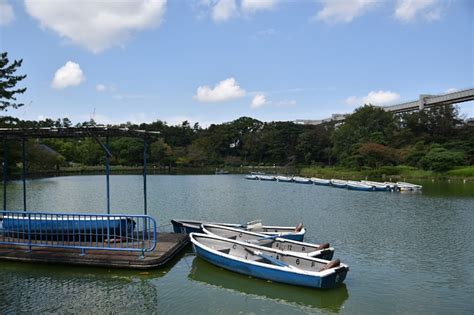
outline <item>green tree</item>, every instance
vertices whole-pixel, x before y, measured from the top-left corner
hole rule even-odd
[[[425,169],[427,169],[440,172],[449,170],[456,166],[463,165],[465,157],[462,152],[450,151],[439,145],[433,145],[431,149],[420,161],[421,166]]]
[[[360,156],[356,158],[358,150],[362,144],[367,142],[376,143],[384,145],[389,145],[397,132],[398,128],[397,122],[393,114],[380,108],[369,105],[366,105],[355,110],[355,112],[347,117],[344,123],[336,129],[333,134],[333,139],[334,145],[333,150],[339,161],[348,166],[354,167],[361,163],[356,161]]]
[[[19,88],[15,89],[17,83],[21,81],[26,78],[26,75],[15,75],[15,73],[22,64],[23,59],[15,60],[9,65],[8,52],[4,52],[0,54],[0,110],[6,110],[10,107],[17,108],[25,104],[14,102],[17,100],[15,94],[23,94],[26,90],[26,88]]]

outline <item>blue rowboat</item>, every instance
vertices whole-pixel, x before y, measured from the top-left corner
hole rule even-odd
[[[171,222],[175,233],[184,233],[189,234],[193,232],[202,233],[202,224],[212,224],[231,227],[243,230],[255,232],[263,234],[267,236],[274,236],[297,241],[303,241],[306,230],[301,223],[296,226],[266,226],[261,224],[260,220],[252,221],[245,224],[240,224],[220,223],[191,220],[178,220],[172,219]]]
[[[366,191],[374,191],[376,190],[373,186],[369,185],[359,182],[352,181],[348,181],[347,184],[347,188],[351,190]]]
[[[387,191],[394,190],[394,186],[393,186],[388,183],[377,182],[371,181],[361,181],[362,183],[373,187],[374,190],[379,191]]]
[[[311,180],[315,185],[329,186],[331,185],[331,181],[327,179],[324,179],[312,177]]]
[[[228,270],[254,277],[288,284],[316,288],[332,288],[344,281],[348,271],[349,267],[338,260],[331,261],[297,255],[268,248],[206,234],[191,233],[190,238],[193,245],[193,249],[197,256],[213,264]]]
[[[332,186],[338,188],[347,188],[347,181],[345,180],[330,179],[332,180],[330,181]]]
[[[310,257],[314,257],[327,260],[331,260],[334,253],[334,248],[330,247],[330,243],[314,244],[295,241],[273,236],[269,236],[264,234],[247,231],[230,227],[222,226],[211,224],[202,224],[203,233],[215,235],[226,238],[270,248]]]
[[[291,182],[294,180],[290,177],[284,176],[276,176],[275,179],[279,182]]]
[[[312,184],[311,180],[307,178],[301,177],[293,177],[293,181],[296,183],[301,184]]]
[[[397,182],[396,184],[398,188],[402,191],[418,191],[422,190],[422,187],[423,186],[410,183],[404,182]]]
[[[330,290],[330,299],[324,291],[317,295],[313,288],[289,286],[284,284],[269,282],[262,283],[260,279],[250,279],[237,273],[232,272],[213,265],[196,256],[192,261],[188,276],[190,280],[213,287],[219,290],[225,289],[230,292],[248,297],[273,301],[278,304],[289,304],[307,307],[308,312],[313,311],[317,313],[322,311],[325,313],[339,313],[343,308],[345,303],[349,297],[348,289],[345,283],[338,285],[337,288]]]
[[[261,181],[274,181],[276,180],[275,176],[265,175],[257,175],[258,179]]]
[[[131,236],[134,232],[136,223],[132,219],[123,217],[106,217],[65,215],[60,217],[54,217],[46,215],[23,215],[7,215],[3,216],[3,230],[4,234],[10,237],[23,238],[29,238],[35,240],[79,241],[92,240],[96,241],[108,239],[113,239]]]

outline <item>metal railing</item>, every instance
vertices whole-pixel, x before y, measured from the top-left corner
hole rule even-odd
[[[143,253],[152,251],[156,248],[157,238],[157,227],[155,219],[147,215],[111,214],[102,214],[29,212],[19,211],[0,211],[0,244],[29,246],[30,251],[32,247],[40,247],[80,249],[84,255],[86,250],[133,251]]]

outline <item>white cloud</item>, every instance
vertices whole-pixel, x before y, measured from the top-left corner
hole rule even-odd
[[[435,5],[439,2],[436,0],[398,0],[394,14],[395,18],[404,22],[408,22],[414,20],[417,15],[421,14],[425,19],[429,21],[438,20],[441,15],[441,9]]]
[[[220,22],[228,20],[238,14],[237,9],[236,1],[234,0],[218,0],[213,7],[211,16],[215,22]]]
[[[377,5],[377,0],[322,0],[323,6],[322,10],[319,11],[315,17],[317,20],[321,20],[325,22],[333,24],[336,23],[347,23],[351,22],[354,18],[362,15]]]
[[[15,17],[13,9],[11,5],[5,0],[0,0],[0,25],[7,25],[14,21]]]
[[[51,1],[25,0],[26,11],[40,22],[42,28],[50,29],[58,33],[61,37],[66,38],[77,44],[97,53],[113,46],[122,45],[130,38],[133,32],[151,28],[157,26],[162,22],[166,7],[166,0],[133,0],[111,1],[81,1],[80,4],[76,1],[65,0]]]
[[[241,88],[233,77],[221,81],[213,88],[206,86],[199,86],[194,97],[197,100],[201,102],[217,102],[226,101],[234,99],[243,97],[246,95],[246,91]]]
[[[345,103],[349,105],[355,105],[357,106],[366,104],[379,105],[385,105],[390,104],[400,99],[400,95],[397,93],[389,91],[385,91],[379,90],[381,91],[373,91],[369,92],[367,96],[361,97],[352,96],[346,99]]]
[[[445,93],[452,93],[457,92],[460,90],[456,88],[450,88],[446,90]]]
[[[251,104],[251,108],[255,109],[263,106],[268,103],[264,94],[256,94],[252,100]]]
[[[273,8],[277,5],[278,0],[242,0],[241,5],[243,11],[247,13],[253,13],[257,11],[274,9]]]
[[[56,71],[52,83],[52,87],[56,89],[63,89],[70,86],[77,86],[85,80],[85,77],[81,69],[79,64],[69,61],[67,63]]]
[[[105,85],[101,84],[97,84],[96,87],[96,91],[100,92],[104,92],[107,91],[107,87]]]

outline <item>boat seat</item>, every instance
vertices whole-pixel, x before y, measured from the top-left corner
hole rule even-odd
[[[315,250],[319,250],[329,248],[330,246],[330,244],[328,243],[322,243],[324,244],[320,244]]]
[[[229,254],[231,249],[229,248],[225,248],[223,249],[218,249],[218,251],[226,254]]]
[[[340,260],[338,259],[334,260],[333,260],[328,263],[322,267],[319,271],[322,271],[330,269],[336,267],[340,265]]]
[[[303,228],[303,224],[301,223],[299,223],[296,227],[294,231],[296,232],[300,232]]]

